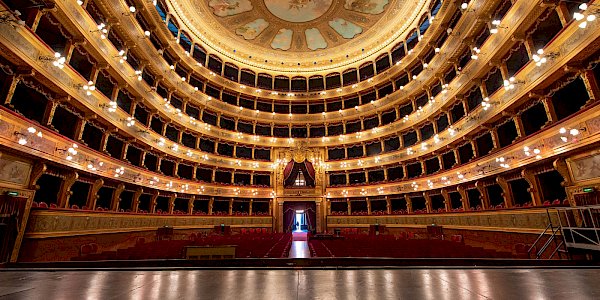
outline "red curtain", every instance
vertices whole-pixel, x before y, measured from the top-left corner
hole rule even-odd
[[[294,166],[294,162],[292,159],[286,166],[284,170],[284,181],[286,181],[291,174]]]
[[[311,179],[315,180],[315,170],[312,164],[307,159],[306,161],[305,159],[304,164],[308,172],[308,174],[311,178]]]

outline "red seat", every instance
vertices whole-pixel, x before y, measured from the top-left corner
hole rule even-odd
[[[91,253],[92,253],[92,248],[90,244],[85,244],[81,246],[80,251],[80,255],[87,255]]]

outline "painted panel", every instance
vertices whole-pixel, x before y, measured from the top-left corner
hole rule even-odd
[[[27,186],[29,182],[29,178],[32,168],[31,164],[24,162],[16,160],[8,156],[0,157],[0,182],[2,182],[19,185],[20,186]]]
[[[246,40],[250,40],[254,39],[264,31],[269,25],[269,23],[264,19],[257,19],[243,26],[236,29],[236,34],[243,36]]]
[[[597,155],[592,155],[583,157],[578,159],[568,160],[568,162],[572,172],[573,178],[576,181],[583,181],[598,178],[600,178],[600,154],[595,154]]]
[[[330,7],[333,1],[334,0],[264,0],[266,7],[272,14],[281,19],[286,21],[298,23],[310,21],[322,16]]]
[[[285,29],[283,28],[278,31],[278,32],[274,38],[271,43],[271,47],[274,49],[289,50],[291,46],[293,31],[289,29]]]
[[[371,14],[379,14],[383,12],[385,7],[388,3],[388,0],[346,0],[344,7],[347,9],[362,13]]]
[[[362,33],[363,29],[359,26],[353,23],[341,18],[336,18],[336,19],[329,21],[329,25],[338,33],[343,37],[346,39],[350,39],[361,33]]]
[[[323,49],[327,48],[327,43],[320,32],[317,28],[310,28],[305,31],[306,39],[308,48],[312,50]]]
[[[213,13],[218,16],[223,17],[230,16],[238,14],[249,11],[253,9],[252,3],[248,0],[210,0],[209,5],[213,10]]]

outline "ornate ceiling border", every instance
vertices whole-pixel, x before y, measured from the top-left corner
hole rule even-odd
[[[215,32],[211,29],[222,25],[215,20],[208,6],[202,8],[193,6],[190,1],[178,1],[168,0],[167,5],[170,12],[176,16],[180,27],[195,37],[192,39],[213,53],[219,53],[223,58],[240,64],[242,68],[246,67],[265,71],[296,74],[327,71],[362,63],[365,60],[387,51],[405,37],[411,28],[416,28],[420,17],[428,10],[430,0],[421,0],[409,3],[413,5],[408,7],[399,0],[394,0],[389,3],[389,7],[379,21],[375,23],[373,27],[351,41],[323,51],[310,52],[307,58],[301,59],[298,52],[291,52],[271,50],[244,42],[232,32]],[[400,15],[406,15],[406,22],[396,22],[388,29],[376,30],[377,35],[372,35],[374,28],[379,28],[384,22],[396,18]],[[244,44],[242,48],[230,46],[214,40],[217,37],[221,39],[230,39],[239,46],[240,42]],[[186,11],[200,11],[196,17],[192,20]],[[211,18],[208,25],[200,23],[200,19],[205,20]],[[349,44],[357,45],[346,51],[339,51],[348,48]],[[256,54],[267,52],[267,55],[256,56]],[[197,28],[206,28],[203,32]],[[370,45],[370,49],[363,46]],[[407,10],[413,12],[407,14]]]

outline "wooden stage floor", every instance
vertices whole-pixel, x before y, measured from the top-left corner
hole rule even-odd
[[[236,299],[448,299],[600,299],[600,269],[545,269],[505,268],[483,269],[430,269],[409,268],[401,269],[294,270],[275,269],[271,270],[162,270],[60,271],[14,271],[6,269],[0,271],[0,299]]]

